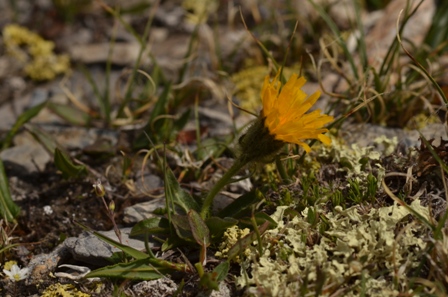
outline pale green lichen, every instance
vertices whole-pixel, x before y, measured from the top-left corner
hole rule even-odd
[[[410,213],[406,208],[396,205],[376,209],[372,208],[365,214],[361,213],[358,205],[345,210],[337,206],[334,212],[325,214],[330,228],[319,241],[313,242],[306,239],[318,235],[319,226],[312,227],[306,220],[309,209],[305,209],[300,216],[295,217],[286,222],[282,218],[285,207],[280,208],[273,217],[278,223],[277,228],[267,231],[264,236],[264,254],[258,259],[249,257],[241,267],[251,267],[249,276],[243,269],[241,276],[237,278],[237,283],[248,288],[248,293],[258,296],[295,296],[305,282],[311,295],[321,281],[324,289],[320,294],[326,297],[337,290],[347,290],[343,296],[358,296],[363,292],[368,296],[395,296],[401,293],[411,293],[406,288],[406,273],[413,270],[421,263],[422,253],[427,245],[418,235],[427,232],[426,227],[416,221],[403,226],[407,217]],[[412,208],[425,218],[429,219],[429,211],[417,200],[410,204]]]
[[[55,46],[53,42],[44,40],[43,38],[25,28],[14,24],[4,26],[3,33],[3,41],[9,55],[10,55],[17,59],[22,65],[25,73],[32,79],[37,81],[41,81],[54,79],[56,75],[66,73],[70,68],[70,61],[68,55],[56,55],[53,51]]]
[[[380,188],[381,181],[385,175],[385,170],[380,161],[381,156],[385,156],[394,150],[396,146],[397,140],[378,137],[374,142],[380,146],[377,150],[374,146],[361,147],[356,144],[347,145],[342,139],[329,135],[332,140],[332,146],[316,145],[314,156],[310,154],[306,155],[306,159],[308,166],[317,170],[321,166],[321,162],[317,161],[316,157],[325,160],[329,163],[337,165],[335,170],[345,174],[346,187],[351,190],[356,190],[352,188],[356,184],[361,193],[368,193],[372,192],[372,183],[376,184],[376,188]],[[372,182],[372,176],[377,180]]]
[[[395,150],[398,144],[398,139],[399,138],[395,137],[390,138],[384,135],[383,135],[374,139],[374,143],[378,145],[382,146],[384,156],[388,156],[392,154]]]
[[[59,283],[51,285],[42,293],[41,297],[90,297],[91,295],[81,292],[75,288],[72,284],[62,284]]]
[[[340,165],[338,170],[347,173],[347,179],[352,179],[360,181],[366,179],[368,173],[372,171],[371,161],[378,161],[377,167],[379,168],[379,161],[381,156],[381,152],[376,151],[373,146],[361,147],[355,143],[350,146],[347,146],[344,141],[338,138],[332,137],[332,146],[319,146],[316,154],[320,157],[331,159],[331,163],[337,163]]]

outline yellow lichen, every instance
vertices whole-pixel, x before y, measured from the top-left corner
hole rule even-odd
[[[74,287],[73,285],[69,284],[62,284],[59,283],[51,285],[47,288],[46,288],[41,297],[90,297],[91,295],[81,292]]]
[[[3,32],[3,40],[8,53],[8,54],[17,59],[22,65],[25,73],[32,79],[37,81],[41,81],[54,79],[56,75],[66,73],[70,67],[69,55],[56,55],[53,51],[55,46],[53,42],[44,40],[43,38],[23,27],[13,24],[4,27]]]
[[[215,256],[219,258],[226,258],[228,252],[230,248],[236,244],[238,240],[249,234],[250,230],[248,228],[242,229],[241,229],[236,226],[232,226],[226,230],[223,236],[223,240],[219,247],[219,251],[215,252]],[[236,262],[240,262],[240,259],[238,255],[235,259]],[[250,252],[248,248],[245,253],[246,257]]]
[[[183,8],[187,11],[186,16],[186,20],[194,24],[198,24],[205,23],[210,15],[215,14],[219,6],[219,2],[215,0],[184,0],[182,3]]]
[[[440,119],[437,115],[433,114],[429,116],[426,115],[422,113],[420,113],[411,118],[408,122],[406,126],[406,129],[415,130],[420,130],[424,128],[430,124],[436,123],[440,123]]]
[[[9,261],[8,261],[4,263],[3,269],[7,270],[11,270],[12,266],[17,265],[17,262],[13,260]]]
[[[240,100],[239,104],[241,107],[250,111],[257,112],[262,104],[260,96],[260,90],[263,84],[264,79],[267,74],[269,74],[269,68],[266,66],[252,66],[248,61],[248,66],[236,74],[232,75],[231,79],[235,86],[234,94]],[[283,68],[283,74],[285,77],[289,77],[295,72],[300,72],[300,67],[296,67],[292,68]]]

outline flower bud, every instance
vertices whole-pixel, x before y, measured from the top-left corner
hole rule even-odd
[[[112,200],[109,204],[109,210],[112,212],[114,212],[115,208],[115,202]]]
[[[106,193],[104,186],[102,185],[100,180],[98,179],[93,185],[94,190],[97,197],[104,197]]]

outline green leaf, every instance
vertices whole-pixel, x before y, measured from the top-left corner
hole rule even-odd
[[[87,175],[87,170],[85,166],[81,165],[77,165],[73,163],[68,155],[60,150],[61,149],[56,148],[54,152],[54,162],[56,167],[61,171],[64,178],[78,177]]]
[[[211,291],[211,290],[215,290],[218,291],[219,289],[219,284],[217,280],[215,278],[213,274],[214,273],[206,272],[201,276],[200,281],[200,285],[205,288]]]
[[[167,114],[167,109],[169,96],[171,91],[171,86],[169,83],[165,88],[162,93],[157,100],[152,111],[147,124],[144,129],[145,133],[140,134],[134,143],[134,147],[137,149],[145,148],[149,146],[149,141],[146,135],[154,135],[158,139],[162,139],[167,136],[167,133],[171,134],[171,131],[167,131],[167,129],[163,129],[169,119],[163,116]]]
[[[270,216],[263,212],[259,212],[254,214],[256,224],[258,225],[262,225],[263,224],[268,223],[268,229],[272,229],[276,227],[277,226],[277,222]],[[245,218],[240,220],[241,227],[253,228],[253,224],[250,218]]]
[[[211,217],[207,219],[206,219],[205,223],[206,223],[210,231],[211,237],[213,239],[220,239],[226,230],[231,227],[237,224],[238,220],[228,217],[224,218],[216,217]]]
[[[219,289],[219,282],[223,281],[227,275],[230,267],[230,265],[229,261],[226,261],[221,263],[217,266],[215,268],[212,272],[206,272],[201,276],[200,281],[201,286],[209,290],[214,290],[218,291]]]
[[[151,218],[143,220],[139,222],[135,225],[134,226],[131,231],[130,236],[135,236],[147,234],[165,234],[169,233],[170,229],[169,221],[166,218],[156,217],[155,218]]]
[[[215,275],[215,279],[219,282],[224,280],[228,273],[230,268],[230,263],[229,261],[225,261],[223,262],[222,262],[217,266],[214,268],[213,273]]]
[[[200,209],[198,203],[194,200],[192,196],[181,188],[178,182],[170,168],[166,167],[164,179],[165,185],[165,193],[168,205],[172,207],[175,205],[179,206],[183,211],[181,214],[187,214],[191,210],[199,211]],[[175,210],[171,208],[171,210]]]
[[[14,136],[23,125],[33,118],[46,106],[47,102],[46,100],[45,102],[44,102],[33,107],[25,111],[19,116],[14,124],[7,134],[3,143],[2,149],[9,147],[11,143]]]
[[[188,109],[184,112],[183,112],[181,116],[176,120],[175,120],[173,125],[175,130],[178,131],[182,130],[184,128],[188,121],[190,117],[191,109]]]
[[[211,157],[217,158],[228,148],[228,144],[233,140],[233,135],[229,135],[224,139],[211,138],[207,138],[201,141],[200,146],[194,152],[196,159],[201,160],[205,160]]]
[[[206,257],[207,252],[207,248],[210,244],[210,232],[207,226],[199,214],[199,213],[191,209],[188,215],[188,221],[194,238],[196,242],[201,246],[200,253],[199,261],[199,265],[205,265],[207,256]]]
[[[161,249],[163,252],[166,251],[174,249],[175,247],[184,246],[185,244],[185,240],[178,237],[177,234],[178,233],[172,233],[162,244]]]
[[[47,132],[35,125],[29,123],[24,125],[24,127],[45,149],[49,154],[53,155],[55,151],[56,148],[63,150],[51,135]]]
[[[425,38],[425,44],[429,44],[433,50],[443,43],[445,44],[444,51],[448,50],[447,49],[447,45],[446,41],[448,38],[448,1],[439,1],[437,6],[438,6],[432,20],[430,29],[429,29]]]
[[[51,102],[48,103],[48,108],[54,113],[63,119],[72,124],[82,126],[87,126],[90,122],[90,116],[77,108],[75,108],[66,104],[62,104]]]
[[[149,255],[145,253],[135,249],[129,246],[127,246],[108,237],[98,232],[92,230],[86,226],[78,222],[76,223],[79,225],[85,230],[90,232],[97,237],[107,243],[121,250],[128,255],[138,260],[146,259],[149,258]]]
[[[161,267],[153,264],[149,262],[149,259],[142,259],[127,263],[122,263],[104,267],[91,272],[86,275],[87,278],[96,277],[104,277],[121,278],[139,280],[153,280],[158,279],[173,271],[173,270],[166,267]]]
[[[245,214],[243,213],[248,210],[250,206],[259,202],[260,202],[260,199],[257,191],[251,191],[239,197],[226,207],[220,211],[217,215],[217,216],[222,218],[225,217],[231,217],[236,218],[240,217]]]
[[[206,224],[197,212],[193,210],[189,210],[191,211],[188,214],[188,222],[192,232],[192,234],[197,243],[201,246],[205,248],[209,246],[210,244],[210,232]]]
[[[191,242],[196,242],[191,229],[188,218],[186,215],[173,215],[171,219],[177,235],[182,239]]]
[[[3,162],[0,158],[0,215],[2,219],[6,221],[11,222],[18,216],[20,212],[20,208],[16,205],[12,199],[10,192],[8,181],[4,168]]]

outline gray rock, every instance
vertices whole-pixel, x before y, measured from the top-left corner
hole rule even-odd
[[[63,243],[57,247],[50,253],[46,254],[41,254],[33,257],[27,266],[30,270],[30,273],[25,281],[25,285],[39,284],[45,279],[50,278],[50,273],[54,272],[59,264],[70,256],[70,251]]]
[[[117,145],[118,140],[119,132],[111,130],[103,129],[92,128],[72,127],[64,127],[60,125],[46,124],[42,124],[38,126],[54,137],[55,140],[64,147],[68,149],[83,149],[94,144],[100,140],[104,140],[109,142],[111,146]]]
[[[27,145],[20,145],[16,146],[3,150],[0,154],[0,158],[4,161],[13,163],[22,166],[29,173],[40,171],[44,171],[46,165],[51,159],[50,155],[47,152],[40,144],[31,142]]]
[[[165,199],[157,199],[155,200],[149,201],[133,205],[124,209],[124,214],[123,221],[128,224],[136,223],[142,220],[149,218],[154,217],[153,211],[158,208],[162,208],[165,207]]]
[[[119,252],[119,249],[103,241],[93,234],[84,231],[78,238],[73,237],[69,238],[64,242],[64,246],[68,249],[74,259],[83,262],[98,266],[102,266],[111,264],[107,259],[111,257],[115,252]],[[143,240],[135,239],[128,237],[132,228],[124,228],[120,229],[122,241],[123,244],[138,250],[144,250],[145,248]],[[110,230],[105,232],[98,232],[112,240],[119,241],[114,231]],[[150,241],[149,243],[150,248],[154,246]]]
[[[145,174],[142,176],[139,171],[136,176],[135,181],[136,194],[141,195],[152,194],[156,191],[160,191],[163,187],[163,182],[161,178],[159,176],[151,174]]]

